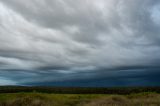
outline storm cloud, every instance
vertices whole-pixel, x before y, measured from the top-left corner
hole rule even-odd
[[[0,85],[4,85],[8,84],[15,85],[41,85],[45,84],[52,85],[63,83],[73,86],[74,84],[82,86],[87,84],[93,86],[100,86],[131,85],[135,85],[137,81],[141,81],[139,85],[160,85],[158,77],[160,74],[160,0],[82,0],[4,0],[0,0]],[[150,83],[154,80],[154,84]]]

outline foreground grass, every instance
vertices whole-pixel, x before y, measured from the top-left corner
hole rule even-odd
[[[160,106],[160,94],[154,93],[142,93],[126,95],[116,95],[98,94],[56,94],[38,93],[7,93],[3,94],[0,94],[0,106]]]

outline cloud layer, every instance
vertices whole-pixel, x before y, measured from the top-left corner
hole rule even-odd
[[[97,79],[102,78],[107,80],[112,79],[111,82],[115,83],[121,81],[123,83],[129,84],[141,79],[146,83],[150,83],[151,80],[153,76],[160,72],[160,30],[160,1],[156,0],[88,0],[56,0],[52,1],[48,0],[0,0],[0,80],[5,82],[6,81],[13,82],[17,84],[44,84],[44,82],[54,83],[58,81],[81,81],[83,80],[93,82]],[[132,79],[133,76],[134,80],[126,82],[126,79]],[[152,76],[145,73],[150,73]],[[115,77],[118,80],[114,80]]]

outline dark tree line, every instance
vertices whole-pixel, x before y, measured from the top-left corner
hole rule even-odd
[[[118,87],[102,88],[98,88],[94,87],[96,88],[86,87],[39,87],[41,86],[37,87],[33,87],[17,86],[0,86],[0,93],[9,93],[26,92],[34,92],[49,93],[66,94],[129,94],[134,93],[149,92],[153,92],[160,93],[160,87]]]

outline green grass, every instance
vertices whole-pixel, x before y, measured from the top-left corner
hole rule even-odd
[[[33,92],[35,93],[4,93],[0,94],[0,106],[160,106],[160,94],[156,93],[143,93],[124,95],[118,95],[100,94],[55,94],[39,93]]]
[[[11,93],[8,93],[4,94],[0,94],[0,106],[30,106],[75,106],[84,102],[88,102],[93,99],[96,98],[102,97],[104,95],[99,95],[89,94],[91,95],[84,94],[86,95],[80,94],[54,94],[38,93],[15,93],[9,94]]]

